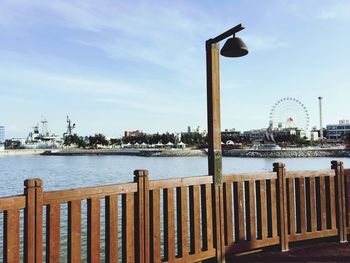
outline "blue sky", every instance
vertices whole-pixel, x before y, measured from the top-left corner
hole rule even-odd
[[[65,130],[65,119],[68,114],[77,125],[76,132],[82,136],[100,132],[113,137],[120,136],[124,130],[142,129],[146,132],[179,132],[198,125],[205,129],[206,119],[205,41],[240,23],[246,24],[246,29],[238,34],[246,43],[250,52],[248,56],[234,59],[221,57],[221,68],[222,128],[235,128],[239,130],[267,127],[271,108],[276,101],[284,97],[295,97],[304,103],[310,113],[310,126],[318,125],[318,96],[323,96],[324,123],[337,123],[339,119],[350,119],[349,97],[350,89],[350,1],[323,1],[319,0],[297,1],[261,1],[257,0],[239,1],[101,1],[78,0],[72,1],[0,0],[0,124],[6,125],[6,137],[25,137],[42,116],[48,120],[50,130],[62,134]]]

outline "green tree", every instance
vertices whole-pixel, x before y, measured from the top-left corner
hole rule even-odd
[[[93,136],[89,136],[89,146],[96,148],[98,144],[104,145],[108,145],[108,141],[105,136],[106,135],[104,135],[100,133],[98,133]]]
[[[73,144],[77,145],[80,148],[84,148],[86,147],[86,143],[83,137],[81,136],[76,135],[78,134],[74,134],[72,135],[68,135],[64,137],[64,145],[69,146]]]

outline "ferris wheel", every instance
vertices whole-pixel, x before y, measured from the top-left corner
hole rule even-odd
[[[273,106],[271,110],[269,119],[270,123],[270,128],[274,129],[285,128],[298,128],[308,130],[309,126],[309,114],[305,106],[302,102],[295,98],[291,97],[286,97],[277,101]]]

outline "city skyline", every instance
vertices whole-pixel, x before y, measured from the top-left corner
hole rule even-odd
[[[234,59],[221,58],[221,102],[222,128],[245,130],[267,127],[271,108],[276,101],[284,97],[296,97],[305,104],[310,115],[310,127],[319,126],[318,97],[323,97],[323,126],[338,123],[338,119],[350,119],[350,109],[345,107],[349,95],[350,41],[350,3],[346,1],[306,1],[302,3],[293,1],[220,1],[220,4],[202,0],[199,4],[180,1],[168,3],[157,1],[133,1],[127,2],[97,1],[40,1],[4,0],[0,12],[0,91],[2,95],[0,124],[6,127],[6,137],[24,137],[42,117],[48,119],[50,130],[62,134],[66,128],[65,118],[67,114],[77,124],[76,133],[83,135],[101,132],[110,137],[120,136],[126,130],[142,129],[146,132],[183,132],[188,125],[206,128],[205,40],[239,23],[245,24],[247,28],[238,34],[248,45],[249,53],[246,57]]]

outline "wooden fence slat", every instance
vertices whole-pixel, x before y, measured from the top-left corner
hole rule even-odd
[[[201,247],[200,226],[200,186],[196,185],[197,186],[191,186],[190,189],[189,201],[190,209],[190,244],[191,252],[195,254],[197,254],[201,251]]]
[[[203,250],[209,250],[213,248],[213,220],[212,199],[212,189],[210,184],[204,184],[206,185],[202,185],[201,191],[202,190],[201,196],[202,204],[201,202],[202,210],[202,232],[203,246]]]
[[[287,199],[287,186],[285,165],[282,163],[274,163],[273,166],[274,167],[273,171],[277,173],[278,193],[278,197],[277,195],[279,208],[278,210],[279,212],[279,227],[280,243],[281,251],[287,251],[289,250],[288,227],[288,222]]]
[[[58,204],[50,204],[52,205],[47,205],[46,210],[46,262],[55,263],[59,263],[60,261],[60,212],[61,214],[60,205]]]
[[[205,202],[206,208],[206,229],[207,249],[209,250],[213,248],[214,241],[213,243],[213,222],[212,203],[212,188],[210,184],[206,184],[205,187],[205,194],[206,204]]]
[[[24,193],[26,197],[26,203],[24,221],[24,259],[26,263],[35,263],[35,191],[36,179],[29,179],[24,181],[25,188]]]
[[[122,252],[123,262],[135,262],[134,247],[134,197],[134,193],[128,193],[122,195],[122,228],[123,233],[122,244],[123,244],[122,248]]]
[[[331,229],[336,229],[336,211],[335,194],[336,196],[335,187],[335,181],[333,176],[328,178],[330,178],[330,201],[331,225]],[[350,190],[349,187],[348,189]],[[347,200],[349,200],[348,198]]]
[[[152,231],[152,240],[151,244],[153,260],[150,261],[157,262],[161,262],[161,256],[160,227],[160,216],[161,218],[160,211],[160,189],[156,189],[151,191],[151,215],[152,223],[151,221]]]
[[[288,193],[287,193],[289,197],[289,218],[290,234],[293,235],[296,233],[296,223],[295,202],[295,183],[294,185],[295,179],[293,178],[288,178]]]
[[[249,211],[250,216],[249,220],[250,226],[250,240],[252,241],[256,240],[256,222],[255,203],[255,196],[254,192],[255,186],[255,181],[249,181]]]
[[[241,241],[245,240],[245,226],[244,222],[245,218],[244,209],[245,205],[244,204],[244,191],[243,193],[244,186],[244,182],[237,182],[237,188],[238,206],[238,217],[239,239]]]
[[[267,223],[267,209],[266,190],[266,180],[260,180],[260,202],[261,220],[261,236],[263,240],[267,238],[268,234]]]
[[[174,213],[174,192],[173,188],[166,188],[168,189],[164,189],[163,211],[164,215],[164,255],[166,260],[170,262],[173,262],[175,258],[175,234]]]
[[[276,237],[278,236],[278,232],[277,215],[277,201],[276,203],[277,198],[276,189],[276,179],[272,179],[270,180],[271,198],[271,202],[272,218],[271,216],[272,224],[272,237]]]
[[[87,225],[88,229],[87,234],[87,243],[88,247],[87,251],[88,253],[88,257],[87,255],[88,262],[99,262],[100,260],[100,198],[98,197],[96,198],[92,198],[87,200],[88,209],[87,210]]]
[[[68,262],[70,263],[81,262],[81,201],[79,200],[73,200],[75,201],[68,202]]]
[[[315,177],[311,177],[310,179],[310,183],[309,185],[310,189],[309,194],[310,192],[310,216],[311,232],[313,232],[317,231],[317,226],[316,207],[316,202],[315,183]]]
[[[3,220],[4,224],[3,235],[4,240],[3,247],[3,259],[5,263],[13,263],[20,262],[20,210],[16,209],[11,209],[4,212],[4,216]]]
[[[137,184],[137,189],[135,208],[135,236],[136,240],[135,247],[135,261],[141,263],[149,263],[149,189],[148,170],[134,170],[134,180]]]
[[[346,222],[344,223],[347,227],[348,225],[348,231],[350,231],[350,173],[348,172],[344,174],[345,188],[346,210],[347,210],[346,217]],[[350,169],[346,169],[348,170],[343,170],[346,171],[350,171]]]
[[[107,196],[105,199],[105,235],[106,260],[107,263],[117,263],[118,261],[118,195],[113,195],[111,196]]]
[[[225,198],[224,203],[225,214],[224,223],[226,232],[225,235],[225,245],[231,245],[233,242],[233,214],[232,210],[233,208],[233,204],[232,199],[233,201],[232,190],[232,183],[226,182],[228,183],[224,183]]]
[[[344,173],[343,162],[337,161],[332,161],[332,167],[335,171],[335,175],[337,180],[337,208],[338,216],[337,214],[338,220],[338,233],[340,243],[347,242],[347,233],[346,220],[347,222],[346,215],[346,210],[345,189],[345,177]]]
[[[306,210],[305,203],[306,205],[305,194],[305,178],[298,178],[299,182],[299,191],[300,203],[299,201],[300,207],[300,215],[299,213],[300,221],[301,233],[305,233],[306,231]]]
[[[322,176],[320,178],[320,201],[321,219],[321,227],[322,231],[326,230],[327,228],[327,222],[326,203],[326,191],[325,182],[325,178],[326,177]]]
[[[187,187],[179,187],[176,189],[177,193],[176,195],[177,201],[176,203],[177,207],[177,233],[178,251],[179,257],[186,259],[189,250],[188,249],[188,216],[187,195]]]
[[[35,179],[35,185],[36,183],[35,190],[35,258],[36,262],[43,262],[43,197],[42,180],[40,179]]]

